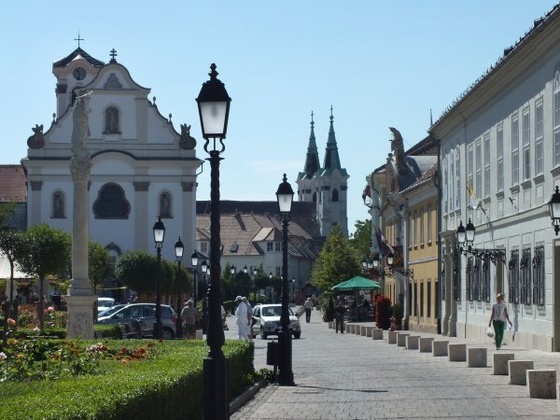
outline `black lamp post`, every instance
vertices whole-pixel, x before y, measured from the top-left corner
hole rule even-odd
[[[295,279],[293,276],[291,280],[292,286],[292,302],[296,303],[295,302]]]
[[[206,420],[220,420],[229,418],[229,389],[227,377],[227,364],[222,349],[225,340],[221,312],[220,283],[221,266],[220,261],[220,190],[219,175],[220,155],[225,149],[224,141],[226,137],[231,100],[223,84],[217,77],[216,65],[212,63],[210,67],[210,79],[204,83],[196,100],[198,106],[203,138],[205,139],[204,150],[208,153],[211,171],[210,212],[210,265],[212,269],[208,291],[208,324],[207,343],[209,347],[208,355],[204,360],[204,415]]]
[[[177,297],[176,298],[176,310],[177,314],[176,323],[176,338],[182,338],[183,336],[182,326],[181,311],[182,310],[181,305],[180,280],[180,267],[184,249],[183,244],[179,236],[179,238],[175,245],[175,254],[177,261],[176,286]]]
[[[279,334],[279,374],[278,381],[280,385],[295,385],[292,369],[292,344],[290,327],[289,308],[288,249],[288,225],[292,202],[294,193],[291,186],[287,181],[286,174],[284,174],[282,183],[280,184],[276,193],[280,213],[282,217],[283,227],[283,238],[282,291],[281,299],[282,305],[280,322],[281,326],[281,330]]]
[[[258,272],[256,267],[254,267],[253,270],[253,274],[254,292],[254,304],[256,305],[258,302],[258,297],[257,297],[259,293],[258,292],[257,283],[256,281]]]
[[[207,274],[209,271],[209,267],[206,260],[201,263],[201,271],[203,275],[203,283],[202,306],[202,312],[203,310],[202,319],[202,324],[203,334],[206,334],[207,330],[207,300],[206,296],[207,290],[207,281],[206,283]]]
[[[274,303],[273,300],[274,289],[272,281],[273,277],[273,275],[271,271],[269,274],[269,284],[270,284],[269,288],[269,293],[270,303]]]
[[[551,197],[549,203],[549,209],[553,227],[554,227],[555,235],[558,236],[560,229],[560,193],[559,188],[557,185],[555,188],[555,193]]]
[[[191,256],[191,265],[193,272],[193,303],[196,310],[197,292],[198,289],[197,274],[198,258],[198,254],[195,250]]]
[[[161,217],[158,217],[158,221],[154,224],[153,229],[153,233],[154,239],[157,255],[157,268],[156,291],[156,307],[155,316],[156,318],[154,326],[154,338],[158,339],[162,338],[161,309],[161,250],[164,239],[165,233],[165,228],[163,222],[161,221]]]

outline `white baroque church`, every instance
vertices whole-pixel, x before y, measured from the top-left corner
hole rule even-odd
[[[56,79],[56,113],[50,126],[44,133],[42,125],[36,125],[33,136],[29,137],[27,157],[22,160],[27,180],[27,227],[43,223],[71,233],[73,216],[73,185],[70,169],[72,155],[71,138],[73,126],[72,111],[76,96],[84,92],[90,93],[88,101],[90,134],[87,148],[91,156],[91,168],[88,210],[90,238],[106,247],[115,259],[123,252],[136,248],[155,253],[152,227],[160,215],[167,230],[162,252],[162,258],[174,259],[174,244],[180,236],[186,250],[195,248],[196,201],[196,173],[202,161],[195,156],[196,140],[190,136],[190,126],[182,125],[179,133],[170,120],[160,114],[154,100],[148,100],[150,90],[134,81],[127,68],[116,61],[116,51],[112,50],[107,64],[92,57],[78,46],[71,54],[53,63],[53,73]]]

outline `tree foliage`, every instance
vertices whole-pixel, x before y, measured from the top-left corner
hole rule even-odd
[[[6,227],[11,218],[14,214],[15,213],[16,205],[17,205],[15,201],[7,201],[9,202],[4,202],[0,203],[0,230]]]
[[[106,279],[112,277],[114,270],[110,260],[109,252],[98,242],[90,241],[89,244],[88,254],[89,276],[92,288],[95,294],[99,294]]]
[[[362,221],[358,220],[355,224],[355,232],[351,236],[349,240],[350,246],[354,249],[357,256],[360,259],[368,258],[371,252],[372,242],[372,235],[371,237],[372,227],[371,220]]]
[[[344,238],[340,225],[335,225],[331,231],[316,262],[313,270],[311,274],[311,284],[317,288],[324,291],[330,290],[335,285],[341,282],[352,278],[360,273],[360,265],[354,252],[349,243],[348,239]]]

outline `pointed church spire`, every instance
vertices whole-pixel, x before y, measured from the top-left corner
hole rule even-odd
[[[308,177],[312,177],[319,169],[319,159],[314,130],[313,111],[311,113],[311,129],[305,163],[304,168],[304,172]]]
[[[329,129],[328,140],[327,142],[323,168],[327,170],[341,169],[341,166],[338,151],[333,122],[334,119],[333,114],[333,108],[331,104],[330,128]]]

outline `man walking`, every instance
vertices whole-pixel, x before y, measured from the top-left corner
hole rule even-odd
[[[247,321],[248,323],[247,314],[247,306],[242,300],[242,296],[237,296],[235,300],[238,306],[235,312],[236,318],[236,322],[238,330],[238,339],[243,340],[247,340]]]
[[[313,302],[310,297],[307,297],[306,302],[305,300],[304,305],[306,316],[306,323],[308,323],[310,322],[311,314],[313,307]]]

